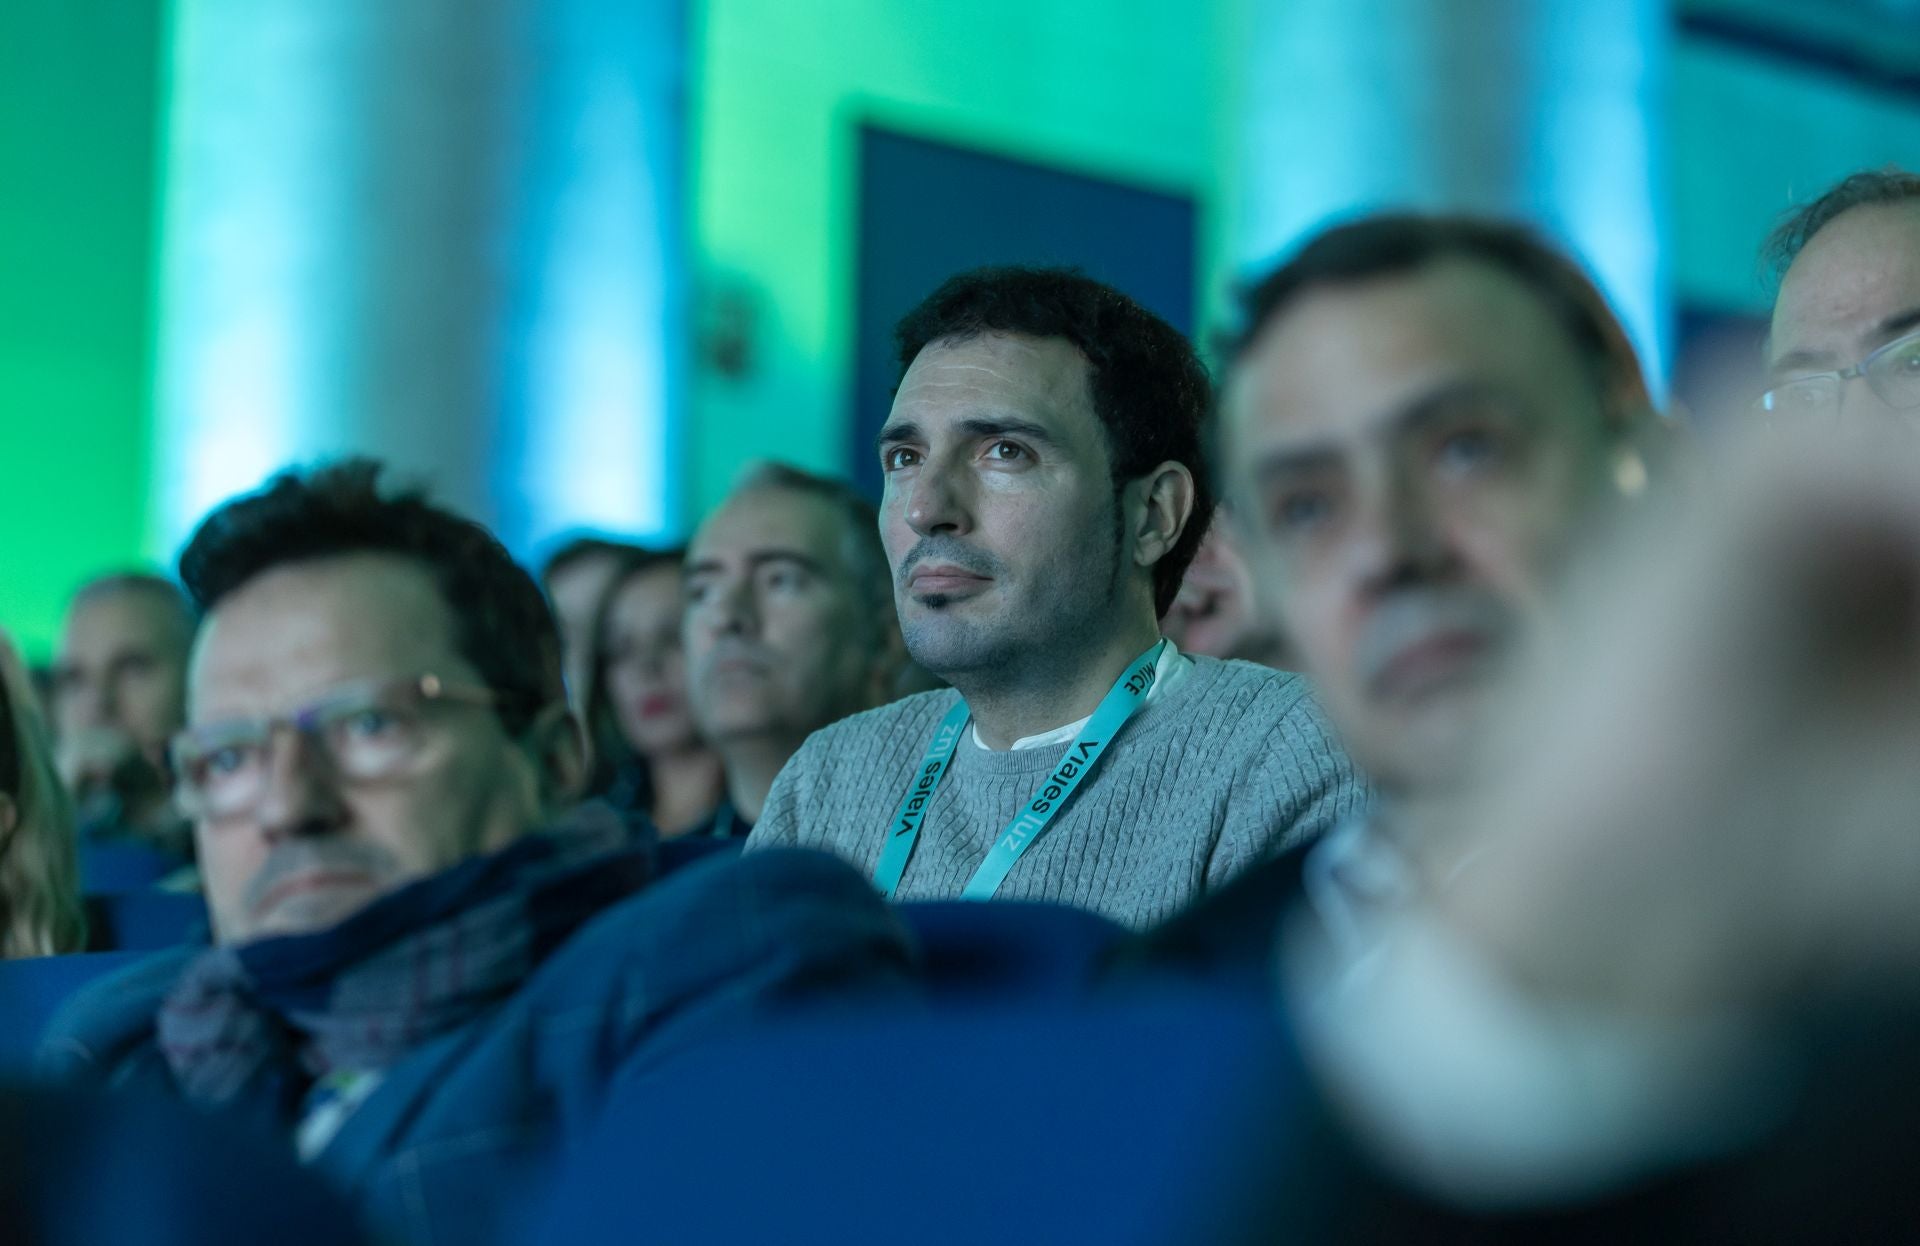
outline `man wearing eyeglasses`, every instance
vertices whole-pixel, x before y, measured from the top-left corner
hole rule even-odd
[[[383,496],[376,465],[362,461],[283,478],[209,517],[181,557],[181,579],[205,618],[188,673],[189,724],[171,743],[178,801],[194,821],[216,946],[165,953],[84,993],[55,1024],[46,1054],[56,1075],[176,1096],[278,1125],[300,1155],[352,1194],[398,1240],[490,1241],[526,1164],[588,1122],[603,1091],[641,1062],[811,990],[893,989],[907,960],[890,919],[858,874],[820,854],[783,853],[653,882],[652,850],[607,806],[571,807],[582,774],[582,741],[565,702],[556,626],[535,583],[484,529],[412,495]]]
[[[1890,170],[1856,173],[1787,219],[1768,243],[1767,256],[1783,274],[1772,318],[1767,356],[1768,388],[1758,405],[1783,419],[1822,421],[1859,417],[1920,428],[1920,175]]]

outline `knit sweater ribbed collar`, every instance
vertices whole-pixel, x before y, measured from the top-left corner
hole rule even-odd
[[[1132,742],[1170,729],[1181,723],[1192,706],[1201,703],[1229,664],[1217,660],[1182,657],[1187,666],[1186,672],[1163,689],[1159,696],[1150,696],[1125,727],[1119,743],[1123,750]],[[967,747],[957,750],[953,762],[954,775],[975,774],[985,777],[1043,776],[1059,764],[1072,740],[1023,749],[994,750],[981,747]]]

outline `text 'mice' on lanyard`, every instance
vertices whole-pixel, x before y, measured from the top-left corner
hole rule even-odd
[[[1128,666],[1068,748],[1063,759],[1024,808],[1002,832],[962,892],[962,899],[983,900],[991,898],[1020,857],[1045,831],[1103,755],[1117,733],[1144,702],[1155,681],[1158,661],[1168,643],[1161,639]],[[971,717],[963,700],[944,717],[891,824],[873,877],[876,885],[889,901],[894,897],[918,837],[925,816]]]

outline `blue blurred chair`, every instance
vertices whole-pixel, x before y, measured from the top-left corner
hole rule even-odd
[[[148,888],[181,867],[181,858],[145,845],[126,840],[83,838],[78,848],[81,888],[86,895],[130,892]]]
[[[896,910],[921,945],[929,990],[939,998],[1074,994],[1086,987],[1101,957],[1125,931],[1118,924],[1090,912],[1066,905],[1015,901],[903,902]]]
[[[208,923],[205,902],[199,894],[163,892],[151,890],[85,897],[91,952],[156,950],[203,938]]]
[[[745,842],[739,838],[729,839],[703,837],[659,840],[657,847],[659,873],[666,875],[682,867],[710,857],[737,855]]]
[[[95,978],[143,958],[144,952],[96,952],[0,961],[0,1017],[6,1020],[0,1027],[0,1068],[17,1072],[28,1068],[47,1023],[69,996]]]
[[[1267,1005],[1230,996],[1187,992],[1098,1005],[1032,1004],[1020,1007],[786,1023],[689,1053],[624,1088],[608,1105],[599,1135],[574,1151],[549,1200],[542,1243],[607,1246],[634,1241],[947,1246],[1027,1243],[1156,1246],[1224,1241],[1246,1213],[1246,1171],[1285,1172],[1293,1143],[1286,1130],[1298,1086],[1291,1046]]]

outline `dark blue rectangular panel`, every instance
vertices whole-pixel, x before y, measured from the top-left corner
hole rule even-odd
[[[873,440],[887,416],[898,371],[892,335],[897,320],[953,273],[986,264],[1029,263],[1071,265],[1122,290],[1189,335],[1197,307],[1195,205],[1193,199],[908,136],[869,126],[861,130],[857,324],[854,408],[848,452],[851,477],[862,490],[877,498],[881,483]]]

